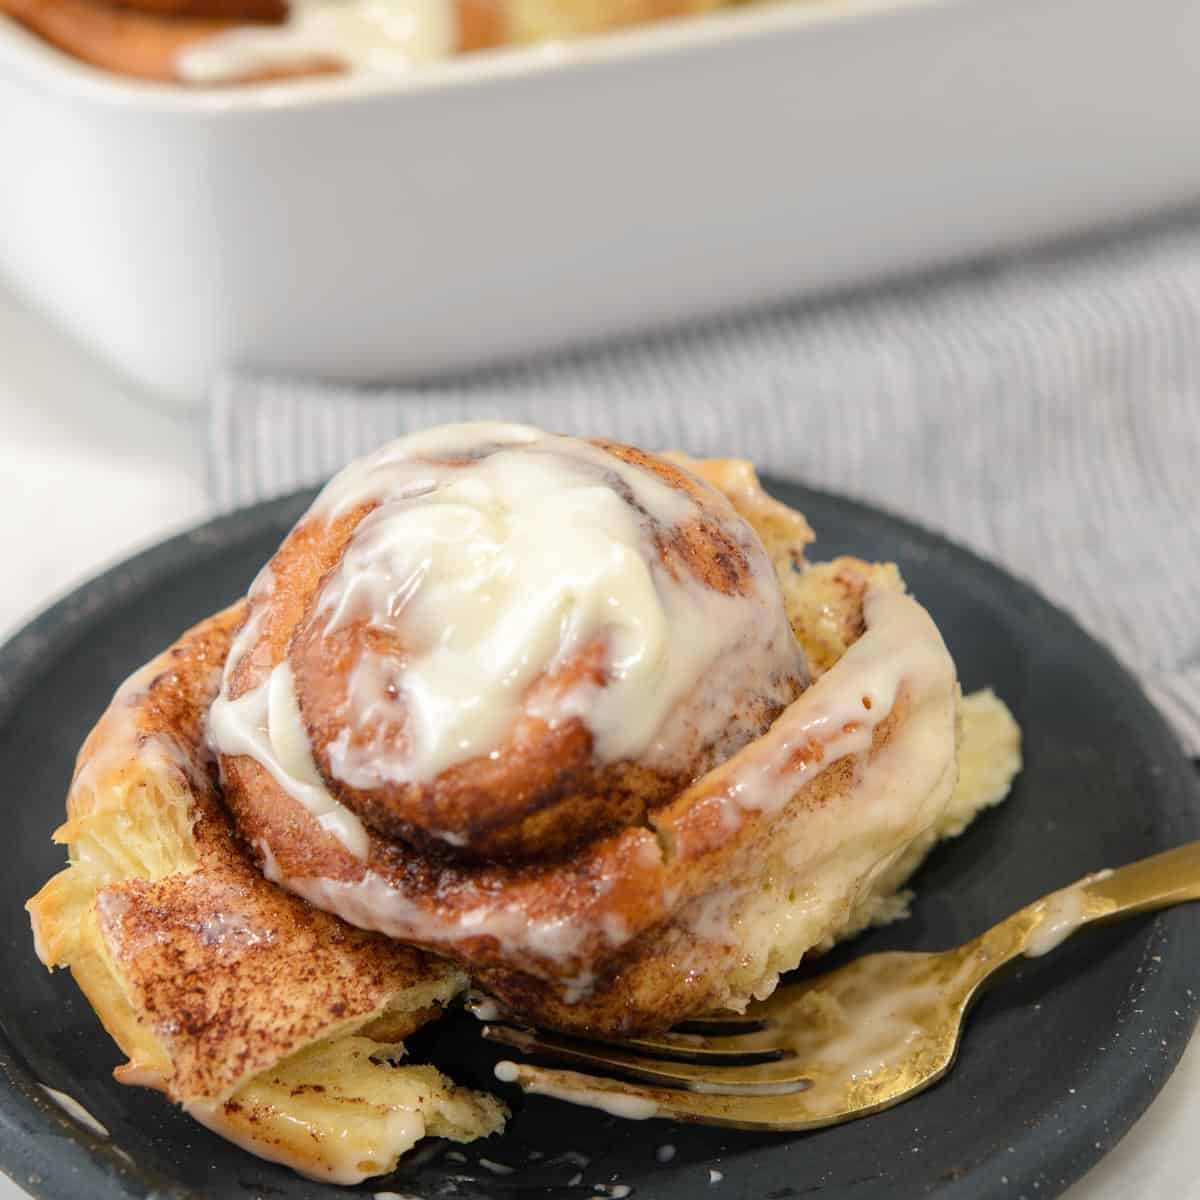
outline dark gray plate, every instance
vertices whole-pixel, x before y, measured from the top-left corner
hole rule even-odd
[[[362,1188],[422,1198],[584,1200],[616,1182],[633,1187],[633,1200],[777,1200],[818,1194],[823,1200],[1051,1196],[1096,1162],[1140,1114],[1173,1068],[1193,1028],[1200,985],[1200,909],[1186,907],[1081,935],[1050,957],[1030,963],[984,998],[973,1015],[957,1068],[944,1083],[892,1112],[807,1136],[754,1135],[652,1122],[629,1123],[542,1099],[521,1103],[504,1139],[469,1148],[462,1163],[429,1146],[393,1177]],[[302,495],[235,514],[163,544],[108,572],[39,617],[0,652],[0,776],[4,786],[0,884],[0,1075],[0,1165],[39,1197],[115,1200],[119,1197],[332,1197],[346,1194],[252,1158],[198,1127],[152,1093],[119,1087],[109,1075],[119,1056],[67,974],[48,975],[35,960],[22,903],[63,861],[47,837],[58,822],[76,748],[122,678],[189,625],[241,593],[308,500]],[[805,511],[819,533],[821,556],[844,552],[897,561],[943,631],[968,689],[990,684],[1012,706],[1025,731],[1026,768],[1009,802],[935,855],[919,875],[919,898],[912,919],[859,940],[847,954],[890,947],[939,948],[964,940],[1020,905],[1079,876],[1200,836],[1196,781],[1170,732],[1126,672],[1064,614],[1000,570],[934,536],[878,511],[794,486],[774,483],[775,494]],[[433,1027],[416,1046],[463,1081],[489,1085],[493,1054],[464,1018]],[[77,1097],[112,1133],[95,1138],[45,1099],[37,1080]],[[479,1164],[480,1155],[518,1169],[500,1176]],[[668,1143],[676,1152],[665,1165],[655,1152]]]

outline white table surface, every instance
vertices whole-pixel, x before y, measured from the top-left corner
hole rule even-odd
[[[108,564],[206,516],[203,421],[200,416],[159,409],[33,313],[0,282],[0,554],[10,585],[0,591],[0,637],[7,635],[45,605]],[[1186,1200],[1200,1197],[1200,1147],[1191,1106],[1200,1098],[1200,1048],[1193,1042],[1180,1067],[1150,1109],[1114,1152],[1068,1193],[1069,1200]],[[26,1193],[0,1174],[0,1200],[21,1200]]]

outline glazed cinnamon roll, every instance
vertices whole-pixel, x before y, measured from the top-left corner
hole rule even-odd
[[[226,1137],[311,1174],[348,1183],[385,1170],[424,1132],[464,1139],[497,1131],[505,1116],[497,1101],[459,1088],[429,1067],[392,1066],[406,1037],[471,983],[536,1024],[620,1035],[666,1028],[695,1013],[744,1007],[808,954],[905,911],[904,884],[932,845],[1005,796],[1020,760],[1018,729],[990,692],[961,701],[954,665],[928,613],[907,594],[895,566],[845,558],[810,565],[805,518],[765,495],[749,463],[667,456],[500,423],[441,427],[397,441],[344,470],[323,490],[239,603],[189,632],[123,688],[82,749],[63,830],[73,862],[29,903],[42,960],[70,968],[130,1060],[121,1079],[160,1088]]]
[[[671,461],[619,445],[555,437],[521,426],[443,427],[393,444],[334,479],[258,579],[208,719],[208,740],[221,765],[226,803],[268,877],[348,922],[449,957],[511,1007],[539,1023],[620,1033],[666,1027],[692,1012],[745,1005],[850,914],[869,882],[933,823],[954,789],[958,689],[953,664],[929,616],[905,594],[894,570],[846,559],[816,572],[804,570],[807,523],[766,497],[744,465]],[[837,633],[837,659],[824,674],[818,639]]]
[[[487,48],[576,37],[721,7],[727,0],[489,0],[390,0],[382,4],[364,0],[0,0],[0,9],[60,49],[90,64],[127,76],[191,85],[245,84],[333,73],[401,73],[421,64]]]

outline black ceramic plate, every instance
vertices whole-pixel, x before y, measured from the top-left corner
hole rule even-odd
[[[632,1123],[540,1099],[514,1099],[515,1115],[504,1138],[466,1148],[465,1160],[450,1158],[446,1146],[426,1145],[394,1176],[362,1187],[430,1200],[579,1200],[631,1190],[632,1200],[784,1200],[817,1194],[826,1200],[1051,1196],[1080,1175],[1122,1136],[1164,1082],[1192,1032],[1200,986],[1200,909],[1186,907],[1081,935],[986,995],[972,1017],[958,1066],[945,1082],[905,1105],[863,1121],[803,1136],[749,1134],[652,1122]],[[118,1054],[66,973],[48,975],[35,960],[22,903],[62,862],[48,834],[59,821],[75,750],[121,679],[189,625],[241,593],[308,500],[302,495],[223,518],[114,568],[40,617],[0,652],[0,780],[4,780],[0,845],[0,1076],[0,1165],[38,1197],[114,1200],[127,1197],[330,1198],[347,1194],[254,1159],[195,1125],[154,1094],[118,1086],[110,1079]],[[822,557],[844,552],[899,562],[914,593],[930,608],[958,662],[965,689],[991,685],[1012,706],[1025,732],[1026,767],[1010,800],[933,856],[918,877],[919,898],[911,919],[857,941],[841,954],[886,948],[940,948],[966,939],[1025,902],[1092,870],[1200,837],[1196,780],[1169,731],[1129,676],[1064,614],[994,567],[924,531],[872,509],[778,483],[771,490],[809,515]],[[494,1055],[466,1017],[434,1026],[416,1046],[463,1081],[489,1086]],[[39,1080],[78,1099],[110,1130],[111,1140],[88,1133],[45,1098]],[[517,1170],[499,1174],[480,1163],[481,1156]]]

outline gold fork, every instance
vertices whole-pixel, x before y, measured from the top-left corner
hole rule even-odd
[[[690,1021],[664,1035],[617,1040],[589,1039],[490,1020],[482,1035],[529,1054],[588,1072],[515,1062],[498,1063],[497,1078],[518,1084],[527,1092],[552,1096],[635,1119],[655,1117],[749,1129],[807,1130],[859,1118],[899,1103],[942,1079],[954,1062],[966,1013],[984,984],[1014,959],[1048,953],[1083,925],[1117,919],[1200,898],[1200,842],[1193,842],[1115,870],[1099,872],[1034,902],[962,946],[936,953],[887,952],[865,956],[824,976],[781,986],[769,999],[753,1004],[744,1015],[728,1014]]]

